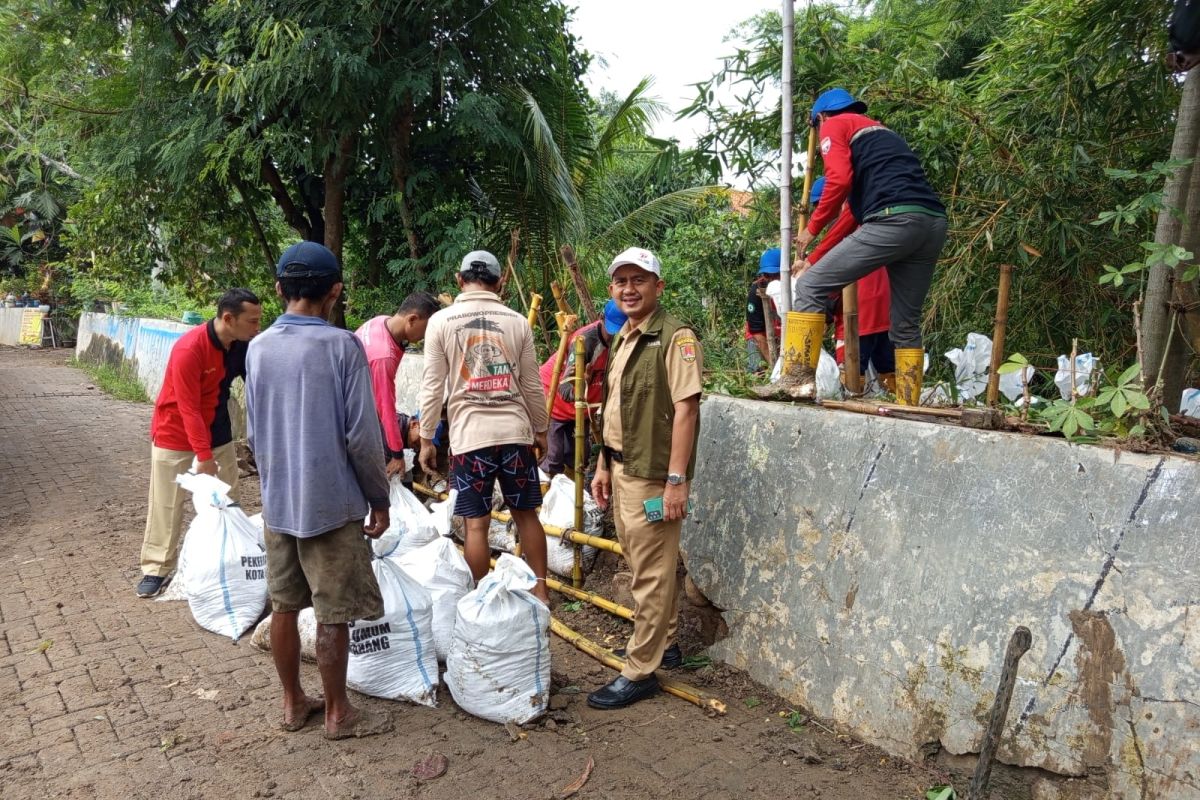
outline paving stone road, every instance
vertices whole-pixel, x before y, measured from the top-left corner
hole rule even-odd
[[[92,386],[86,374],[67,365],[67,354],[0,347],[0,796],[6,800],[47,797],[128,798],[326,797],[551,798],[580,774],[590,756],[597,765],[579,798],[730,797],[912,798],[932,777],[846,739],[799,737],[774,717],[730,697],[730,716],[712,719],[681,701],[661,697],[608,715],[586,709],[581,694],[570,694],[559,720],[530,728],[527,738],[512,742],[503,727],[462,715],[443,688],[437,710],[359,698],[363,702],[394,713],[396,733],[368,740],[328,743],[317,725],[289,735],[275,728],[279,695],[270,655],[200,630],[184,604],[138,600],[134,594],[145,501],[150,406],[113,400]],[[557,639],[553,643],[554,670],[585,692],[609,679],[611,674]],[[437,751],[450,759],[447,776],[424,784],[409,774],[417,759]],[[319,689],[315,668],[304,665],[306,687]]]

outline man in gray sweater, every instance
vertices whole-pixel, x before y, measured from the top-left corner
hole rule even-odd
[[[300,242],[284,252],[278,263],[276,289],[287,309],[248,349],[246,388],[248,436],[260,472],[269,586],[272,604],[271,651],[284,690],[282,729],[300,731],[310,716],[324,710],[325,738],[336,739],[382,733],[392,728],[391,717],[351,706],[346,689],[350,622],[381,617],[385,608],[371,567],[372,549],[364,535],[376,538],[389,527],[389,493],[378,417],[374,405],[370,374],[362,346],[352,333],[331,326],[325,319],[343,289],[341,270],[333,253],[318,243]],[[307,696],[300,685],[300,644],[297,625],[298,611],[312,605],[318,625],[316,655],[325,698]]]

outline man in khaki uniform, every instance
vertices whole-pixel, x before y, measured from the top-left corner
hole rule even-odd
[[[619,542],[633,575],[631,590],[635,601],[634,632],[626,650],[626,665],[617,679],[587,697],[590,706],[602,709],[622,708],[659,691],[655,670],[660,666],[678,665],[683,659],[674,640],[677,620],[677,566],[682,522],[687,514],[689,483],[693,476],[699,428],[699,405],[702,388],[702,353],[694,332],[658,306],[664,287],[659,260],[648,250],[633,247],[616,256],[609,268],[611,296],[629,318],[612,343],[602,407],[601,438],[603,452],[591,490],[602,509],[612,501]],[[661,498],[661,519],[649,522],[646,502]]]

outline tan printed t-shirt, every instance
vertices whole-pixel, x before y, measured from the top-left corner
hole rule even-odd
[[[679,329],[672,338],[666,358],[666,366],[671,402],[678,402],[702,393],[702,354],[700,345],[694,333],[687,329]],[[642,327],[651,317],[647,317],[637,328],[631,329],[628,320],[619,334],[620,338],[610,356],[611,360],[608,377],[606,412],[603,416],[603,439],[606,446],[617,451],[623,450],[623,431],[620,411],[621,405],[621,377],[638,339],[643,333]]]

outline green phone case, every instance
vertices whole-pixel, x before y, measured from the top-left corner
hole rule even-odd
[[[663,502],[663,497],[661,496],[644,501],[643,505],[645,510],[646,520],[649,522],[657,522],[662,521],[664,517]],[[693,503],[690,497],[687,506],[687,511],[690,515],[693,510]]]

